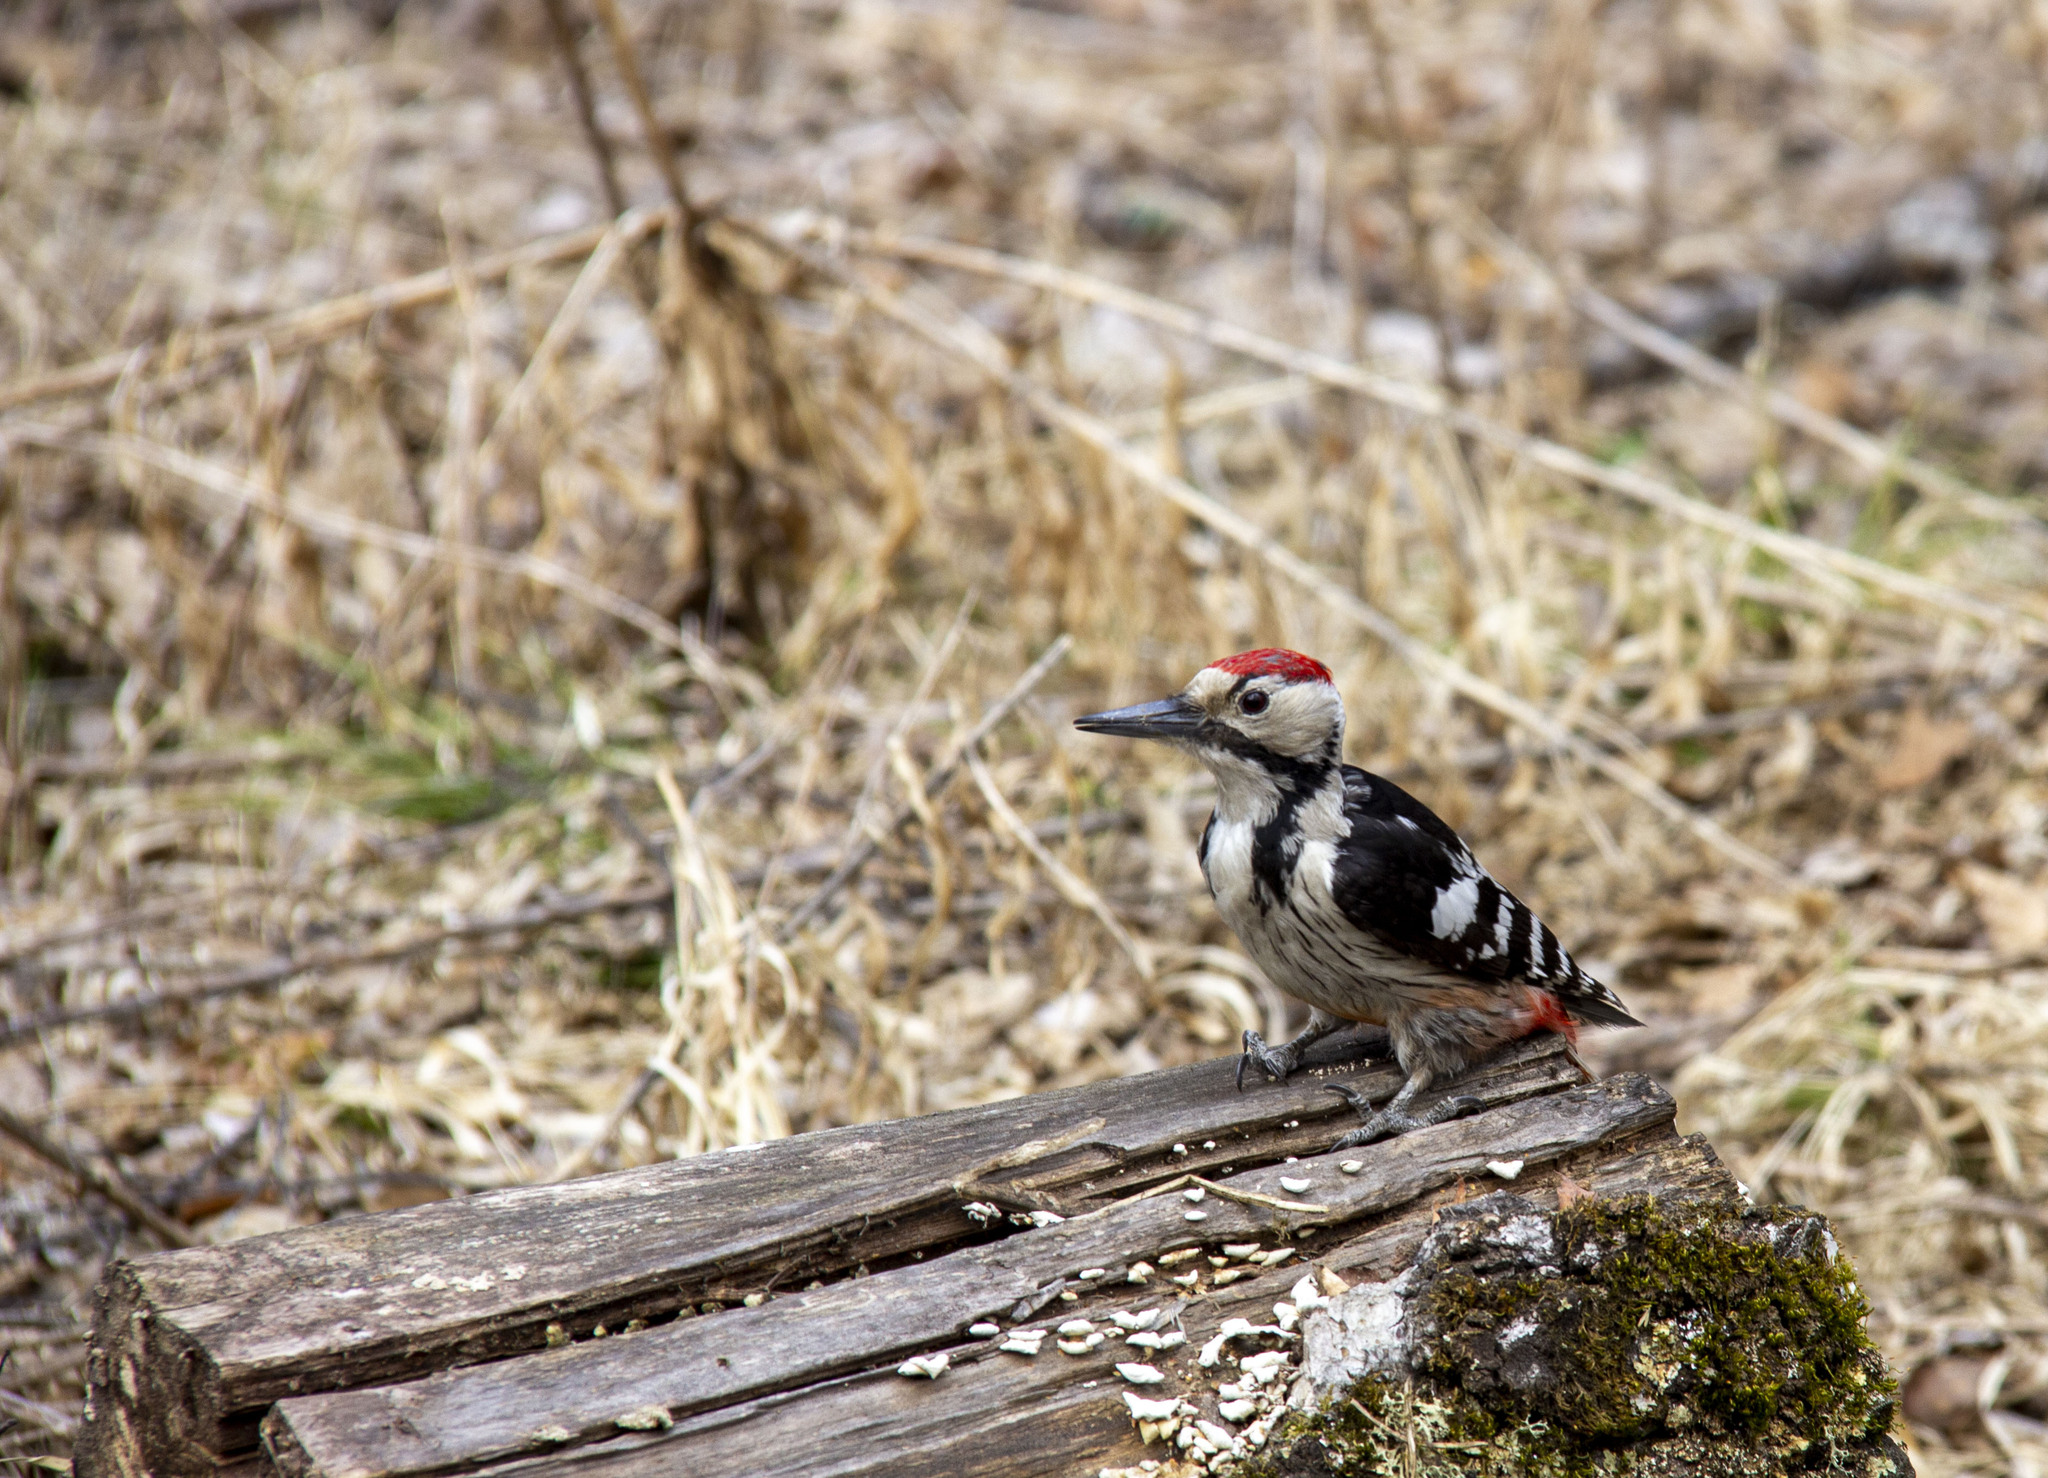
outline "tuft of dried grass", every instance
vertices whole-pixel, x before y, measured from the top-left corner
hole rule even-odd
[[[98,1262],[158,1229],[209,1239],[1192,1060],[1286,1028],[1290,1009],[1217,924],[1191,862],[1204,787],[1173,757],[1072,736],[1074,711],[1161,693],[1218,653],[1273,642],[1315,650],[1352,700],[1351,757],[1415,787],[1653,1023],[1591,1044],[1602,1060],[1658,1070],[1756,1193],[1806,1199],[1842,1227],[1899,1366],[1928,1373],[1906,1403],[1927,1472],[2027,1471],[2048,1415],[2048,1069],[2048,578],[2043,578],[2048,232],[2038,78],[2048,30],[2023,8],[1519,3],[1040,8],[753,0],[246,7],[38,7],[0,30],[0,835],[0,1096],[24,1122],[0,1143],[0,1457],[62,1451]]]

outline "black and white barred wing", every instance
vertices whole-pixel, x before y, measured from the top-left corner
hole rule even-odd
[[[1414,960],[1422,972],[1440,972],[1476,982],[1524,983],[1551,991],[1574,1017],[1591,1023],[1638,1025],[1611,990],[1579,968],[1554,934],[1531,910],[1487,873],[1456,833],[1427,807],[1393,783],[1348,766],[1344,772],[1349,837],[1338,846],[1332,881],[1335,900],[1349,922],[1378,939],[1391,953]]]

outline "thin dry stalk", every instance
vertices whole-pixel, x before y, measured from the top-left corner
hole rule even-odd
[[[376,524],[346,513],[282,500],[245,478],[190,454],[136,436],[55,433],[36,425],[13,425],[4,435],[23,444],[141,463],[196,487],[261,511],[329,540],[378,546],[413,558],[513,575],[559,591],[637,629],[711,672],[719,666],[689,634],[651,611],[554,562],[529,554],[508,554]]]
[[[345,334],[378,315],[423,307],[452,297],[458,291],[452,268],[440,268],[381,286],[197,336],[182,357],[195,366],[244,352],[256,341],[266,341],[275,357],[297,352]],[[43,401],[105,390],[151,358],[149,349],[122,351],[59,370],[25,377],[0,386],[0,412]],[[613,228],[609,223],[543,238],[475,259],[469,268],[474,282],[495,281],[519,270],[586,256],[600,245]],[[621,221],[628,244],[635,243],[674,219],[666,209],[630,210]]]
[[[1717,823],[1681,804],[1636,765],[1592,746],[1539,709],[1427,647],[1378,610],[1335,583],[1247,519],[1163,471],[1154,460],[1130,451],[1104,421],[1062,400],[1009,366],[1000,350],[814,254],[805,252],[802,259],[820,274],[854,291],[867,305],[938,346],[969,360],[1041,414],[1118,464],[1138,483],[1201,519],[1220,534],[1249,551],[1342,616],[1371,632],[1420,674],[1508,718],[1562,748],[1690,832],[1715,851],[1762,877],[1785,883],[1791,876],[1782,865],[1735,838]]]
[[[114,1169],[95,1166],[47,1138],[34,1125],[0,1105],[0,1132],[48,1163],[64,1171],[84,1190],[101,1196],[123,1212],[133,1223],[150,1231],[167,1246],[177,1248],[195,1246],[196,1240],[189,1230],[143,1199]]]
[[[1615,491],[1681,520],[1754,545],[1803,570],[1841,574],[1904,599],[1968,618],[1995,633],[2008,633],[2038,644],[2048,644],[2048,622],[1925,577],[1720,509],[1646,474],[1607,465],[1569,447],[1524,433],[1450,404],[1439,392],[1320,355],[1073,270],[952,243],[850,230],[831,234],[856,251],[923,262],[1024,283],[1105,305],[1332,386],[1350,390],[1395,408],[1437,420],[1497,450],[1582,483]]]
[[[1740,371],[1638,315],[1582,279],[1565,286],[1557,271],[1475,211],[1464,212],[1469,227],[1531,274],[1568,293],[1571,300],[1587,317],[1653,358],[1745,402],[1757,401],[1781,423],[1841,452],[1872,478],[1896,476],[1969,516],[2038,533],[2048,531],[2037,512],[2023,504],[1984,492],[1952,473],[1891,446],[1777,387],[1762,389]]]
[[[1068,902],[1093,914],[1129,957],[1140,978],[1150,983],[1158,972],[1149,950],[1131,934],[1093,885],[1064,865],[1040,842],[1007,801],[976,750],[967,749],[964,761],[982,796],[1005,833],[1029,855]]]
[[[946,756],[925,777],[923,788],[927,795],[941,793],[957,771],[964,757],[985,739],[1021,704],[1073,647],[1072,638],[1063,634],[1020,676],[1004,696],[988,708],[975,726],[949,746]],[[878,850],[872,833],[863,838],[825,880],[781,925],[776,937],[787,941],[819,916]],[[892,835],[914,819],[915,810],[906,802],[879,831],[883,835]]]

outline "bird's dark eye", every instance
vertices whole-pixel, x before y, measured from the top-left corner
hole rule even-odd
[[[1269,703],[1269,696],[1263,691],[1254,689],[1247,691],[1240,696],[1238,703],[1240,710],[1247,715],[1255,716],[1265,711]]]

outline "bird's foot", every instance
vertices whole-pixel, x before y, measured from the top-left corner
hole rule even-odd
[[[1409,1095],[1405,1090],[1377,1112],[1372,1109],[1370,1100],[1347,1086],[1331,1084],[1328,1089],[1344,1098],[1363,1121],[1362,1127],[1341,1137],[1330,1149],[1335,1151],[1369,1144],[1413,1130],[1432,1126],[1479,1111],[1484,1107],[1483,1100],[1471,1095],[1457,1095],[1446,1098],[1419,1112],[1410,1112],[1404,1101]]]
[[[1243,1091],[1247,1067],[1254,1064],[1272,1080],[1283,1081],[1300,1065],[1302,1051],[1298,1039],[1281,1044],[1277,1047],[1269,1046],[1258,1032],[1247,1029],[1243,1034],[1242,1051],[1237,1069],[1236,1081],[1238,1090]]]

